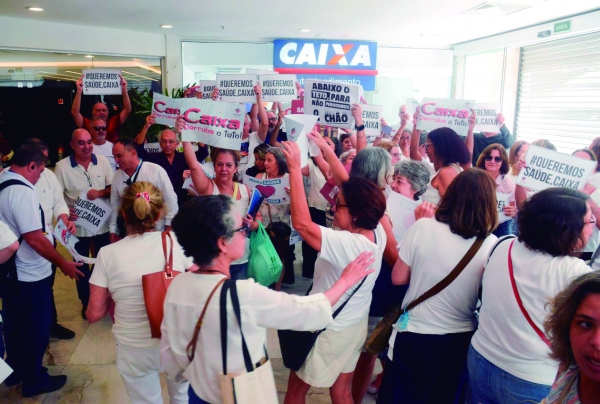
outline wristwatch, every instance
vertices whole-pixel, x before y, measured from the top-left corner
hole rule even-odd
[[[364,124],[360,126],[356,126],[356,131],[358,131],[356,132],[361,131],[365,129],[365,125]]]

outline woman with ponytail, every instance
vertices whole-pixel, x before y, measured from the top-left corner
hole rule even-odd
[[[90,300],[86,313],[87,319],[91,323],[101,320],[107,313],[111,297],[115,304],[114,324],[112,331],[117,342],[117,367],[132,403],[162,403],[160,377],[159,340],[151,337],[150,326],[144,302],[142,283],[142,275],[163,271],[165,263],[163,252],[161,232],[155,231],[156,224],[165,210],[162,192],[151,183],[139,181],[126,188],[122,198],[121,211],[125,220],[127,236],[123,239],[100,249],[90,282]],[[188,383],[178,383],[167,377],[168,389],[171,403],[188,403]],[[193,266],[192,260],[186,257],[172,232],[173,246],[173,271],[184,272]]]

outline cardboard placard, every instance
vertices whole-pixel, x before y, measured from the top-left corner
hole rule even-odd
[[[304,100],[302,99],[291,100],[291,114],[304,114]]]
[[[424,98],[420,107],[421,111],[417,125],[417,129],[430,131],[438,128],[445,127],[451,128],[460,136],[466,136],[468,131],[469,124],[468,119],[474,104],[474,100],[462,100],[431,98]]]
[[[500,126],[496,118],[498,114],[502,110],[500,104],[484,104],[476,103],[473,109],[476,115],[476,124],[474,130],[477,132],[491,132],[498,133],[500,130]]]
[[[78,238],[69,232],[65,224],[62,219],[59,219],[57,223],[52,232],[52,236],[69,252],[76,261],[83,262],[89,264],[96,264],[96,259],[91,258],[82,256],[76,251],[75,246],[79,240]]]
[[[262,97],[265,102],[288,102],[296,99],[297,95],[295,81],[296,83],[296,76],[288,74],[280,75],[269,74],[267,75],[260,75],[257,77],[262,88]]]
[[[89,200],[87,197],[87,192],[83,190],[74,204],[74,210],[78,217],[75,224],[84,228],[89,231],[95,236],[99,230],[110,217],[112,213],[112,209],[109,204],[105,202],[102,198],[97,198],[93,200]]]
[[[212,98],[211,96],[213,91],[216,86],[216,80],[200,80],[198,86],[203,95],[202,98],[204,100],[211,100]]]
[[[219,100],[227,102],[247,102],[251,103],[256,101],[256,96],[254,92],[254,87],[258,81],[258,75],[239,75],[225,74],[223,75],[217,75],[216,79],[219,90]]]
[[[309,149],[311,149],[307,135],[307,133],[311,132],[316,122],[317,118],[316,116],[308,115],[292,115],[284,117],[287,130],[287,136],[289,141],[292,141],[297,143],[300,149],[301,157],[301,167],[305,167],[308,163]],[[312,148],[313,153],[316,151]]]
[[[108,69],[87,69],[82,71],[83,77],[83,95],[122,95],[121,82],[121,71]]]
[[[583,189],[588,178],[592,173],[596,166],[597,162],[588,160],[536,146],[530,144],[525,160],[525,167],[520,170],[517,179],[517,184],[535,191],[540,191],[547,188],[554,187],[559,187],[575,189]]]
[[[390,216],[390,219],[393,225],[393,232],[397,242],[400,242],[406,232],[416,221],[414,211],[422,202],[413,200],[393,191],[389,195],[387,201],[387,209]]]
[[[360,86],[326,81],[310,80],[305,80],[305,114],[318,116],[321,124],[337,127],[352,128],[354,124],[354,119],[351,112],[351,108],[353,104],[358,103],[359,99]]]
[[[265,199],[266,202],[273,205],[290,204],[289,196],[284,188],[289,188],[289,177],[285,176],[280,178],[270,179],[261,179],[249,176],[244,176],[244,183],[252,190],[257,189]]]
[[[511,219],[511,217],[505,215],[503,212],[504,207],[509,206],[510,204],[511,194],[509,194],[497,192],[496,194],[497,200],[497,209],[498,213],[499,223],[502,223],[507,221]]]
[[[367,137],[375,137],[380,136],[382,132],[381,119],[383,112],[383,106],[375,105],[369,105],[365,104],[361,106],[363,111],[362,115],[363,123],[365,127],[364,131]]]

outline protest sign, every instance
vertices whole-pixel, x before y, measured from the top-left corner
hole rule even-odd
[[[484,104],[476,103],[473,109],[476,115],[476,124],[474,130],[477,132],[491,132],[498,133],[500,130],[500,126],[496,119],[497,116],[500,112],[501,108],[500,104]]]
[[[525,167],[520,170],[517,179],[517,184],[535,191],[539,191],[551,187],[559,187],[575,189],[583,189],[588,177],[591,175],[597,163],[593,161],[558,152],[548,149],[532,145],[530,145],[525,160]]]
[[[511,217],[507,216],[503,213],[504,207],[509,206],[510,206],[510,200],[511,194],[509,194],[497,192],[496,194],[497,200],[497,208],[499,220],[499,224],[507,221],[511,219]]]
[[[1,358],[0,359],[0,383],[4,382],[5,379],[13,373],[13,369]]]
[[[296,100],[292,100],[291,103],[291,114],[304,114],[304,101],[303,99],[299,100],[298,99]]]
[[[305,114],[319,116],[319,122],[324,125],[347,128],[352,128],[354,124],[354,119],[351,112],[351,108],[354,103],[358,103],[359,99],[359,86],[347,84],[324,81],[310,80],[305,80]]]
[[[88,257],[83,257],[76,251],[75,246],[79,240],[78,238],[69,232],[67,228],[62,219],[59,219],[57,223],[52,232],[52,236],[62,245],[63,245],[76,261],[83,262],[89,264],[95,264],[96,260]]]
[[[422,102],[420,114],[417,125],[417,129],[430,131],[442,127],[447,127],[453,129],[459,136],[466,136],[468,131],[469,124],[468,119],[474,104],[474,100],[462,100],[431,98],[424,98]]]
[[[254,92],[254,87],[258,81],[258,75],[238,75],[226,74],[224,75],[217,75],[216,79],[219,90],[219,100],[227,102],[247,102],[251,103],[256,101],[256,96]]]
[[[83,95],[122,95],[121,84],[121,71],[117,70],[103,69],[87,69],[82,71],[83,77]]]
[[[405,105],[406,110],[406,114],[410,116],[412,120],[412,118],[416,110],[420,105],[418,101],[416,99],[412,98],[407,98]]]
[[[211,96],[213,91],[216,86],[216,80],[200,80],[198,86],[203,95],[202,98],[204,100],[212,100]]]
[[[288,204],[290,203],[289,196],[285,190],[285,188],[289,188],[289,177],[285,176],[280,178],[270,179],[261,179],[249,176],[244,176],[244,182],[251,190],[256,189],[264,196],[267,203],[275,205]]]
[[[269,102],[288,102],[296,99],[297,98],[295,82],[296,82],[296,76],[288,74],[280,75],[267,74],[269,75],[260,75],[257,77],[262,88],[262,96],[264,101]]]
[[[78,217],[75,224],[84,228],[89,231],[94,235],[95,235],[108,219],[112,213],[112,209],[109,204],[99,197],[91,201],[87,197],[87,191],[82,191],[75,203],[74,210]]]
[[[339,191],[339,186],[335,185],[335,181],[333,177],[329,179],[328,179],[324,186],[323,187],[320,191],[320,192],[330,205],[335,205],[335,199]]]
[[[189,193],[194,196],[198,196],[200,195],[194,185],[191,177],[189,177],[184,180],[184,182],[182,188],[188,190]]]
[[[364,131],[367,137],[374,137],[381,136],[382,129],[381,124],[381,119],[383,111],[383,106],[375,105],[369,105],[365,104],[361,106],[363,111],[362,115],[363,123],[365,127]]]
[[[174,127],[178,116],[181,114],[182,104],[184,102],[194,101],[196,99],[174,99],[154,91],[153,97],[152,114],[156,116],[155,123],[169,126],[170,127]]]
[[[393,224],[393,231],[396,241],[400,242],[406,232],[416,221],[414,211],[421,203],[421,201],[416,201],[393,191],[389,195],[387,201],[387,210],[390,216],[390,220]]]
[[[161,144],[157,142],[155,143],[146,143],[144,144],[144,148],[147,152],[152,153],[158,153],[162,151],[162,149],[160,145]]]
[[[308,163],[309,149],[309,141],[307,136],[307,133],[311,132],[316,122],[317,117],[312,115],[292,115],[284,117],[287,130],[287,136],[289,140],[297,143],[300,149],[301,157],[301,167],[305,167]]]

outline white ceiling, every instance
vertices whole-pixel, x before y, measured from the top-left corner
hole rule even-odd
[[[373,40],[384,46],[427,48],[447,48],[455,44],[598,9],[600,0],[487,0],[488,3],[498,4],[507,11],[534,4],[529,8],[507,15],[500,13],[498,8],[487,8],[490,13],[500,15],[460,15],[483,4],[486,0],[366,0],[258,0],[252,1],[230,0],[40,0],[1,0],[0,15],[17,18],[37,19],[47,21],[179,35],[184,39],[270,41],[276,38],[308,38]],[[44,12],[26,11],[26,6],[44,7]],[[175,27],[168,30],[160,28],[160,24],[169,24]],[[298,31],[304,28],[313,29],[309,34]]]

